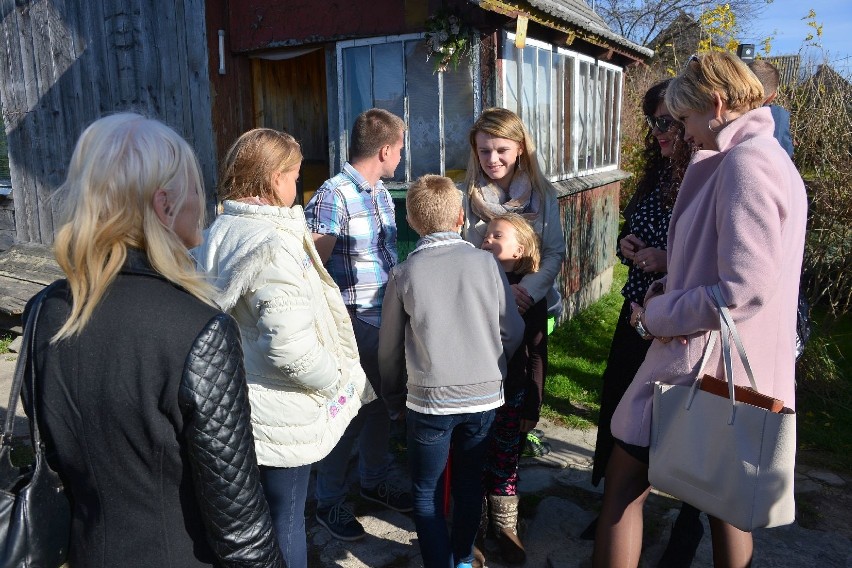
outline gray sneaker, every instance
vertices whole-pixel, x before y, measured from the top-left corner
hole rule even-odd
[[[371,489],[362,488],[360,493],[363,498],[383,505],[394,510],[405,513],[413,511],[413,498],[412,494],[394,486],[386,482],[381,482],[375,488]]]
[[[326,509],[317,509],[316,514],[316,520],[330,532],[332,536],[340,540],[347,541],[355,541],[363,538],[366,534],[362,525],[356,518],[351,509],[342,502]]]

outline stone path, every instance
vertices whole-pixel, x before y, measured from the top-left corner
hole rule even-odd
[[[596,431],[567,429],[545,421],[541,426],[553,450],[550,466],[526,464],[522,467],[520,485],[522,496],[522,533],[528,554],[527,568],[570,568],[590,566],[592,542],[579,539],[579,535],[597,513],[602,489],[590,484],[591,463]],[[336,541],[314,519],[314,503],[310,500],[306,510],[310,561],[311,568],[418,568],[422,566],[416,534],[410,516],[392,511],[354,496],[355,511],[368,533],[364,539],[355,543]],[[804,528],[797,523],[786,527],[755,531],[755,553],[754,568],[789,567],[852,568],[852,542],[849,527],[839,522],[834,524],[836,530],[820,531]],[[655,567],[664,547],[679,506],[678,502],[664,495],[652,494],[646,507],[644,547],[640,567]],[[803,465],[797,468],[796,489],[799,506],[818,507],[820,494],[832,491],[852,491],[852,476],[815,469]],[[0,419],[4,418],[9,386],[14,370],[15,356],[0,355]],[[702,517],[705,524],[705,535],[692,567],[707,568],[712,566],[712,551],[706,518]],[[27,435],[26,421],[20,409],[15,424],[15,435]],[[400,483],[407,483],[407,475],[402,465],[394,468],[393,477]],[[489,568],[507,568],[492,559],[486,562]]]

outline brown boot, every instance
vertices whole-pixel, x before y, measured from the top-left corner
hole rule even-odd
[[[517,533],[517,525],[519,496],[503,496],[489,495],[488,499],[490,507],[492,524],[497,538],[502,559],[505,563],[515,565],[524,563],[526,558],[524,547]]]

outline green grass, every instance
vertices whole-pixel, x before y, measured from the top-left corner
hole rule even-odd
[[[597,423],[600,404],[601,377],[604,370],[616,321],[623,303],[623,296],[619,293],[626,280],[628,269],[619,263],[614,270],[613,284],[610,292],[597,302],[554,331],[548,343],[548,358],[549,366],[542,415],[574,428],[587,428]]]
[[[5,354],[9,353],[9,345],[15,337],[13,334],[6,332],[0,332],[0,354]]]
[[[852,313],[833,319],[817,307],[813,312],[813,333],[797,369],[797,397],[799,452],[799,461],[839,471],[852,471]],[[549,341],[549,366],[542,416],[573,428],[587,428],[597,424],[600,404],[601,381],[615,326],[623,301],[620,290],[626,280],[627,270],[620,264],[615,267],[613,286],[607,295],[555,331]]]

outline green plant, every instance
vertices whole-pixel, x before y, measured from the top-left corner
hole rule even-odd
[[[427,60],[434,57],[435,72],[443,72],[451,68],[455,71],[464,57],[470,57],[472,53],[472,41],[475,31],[463,21],[457,14],[451,11],[439,10],[436,14],[427,19],[425,37],[427,53]]]
[[[15,336],[8,332],[0,332],[0,354],[5,354],[9,353],[9,347],[10,343],[14,340]]]

